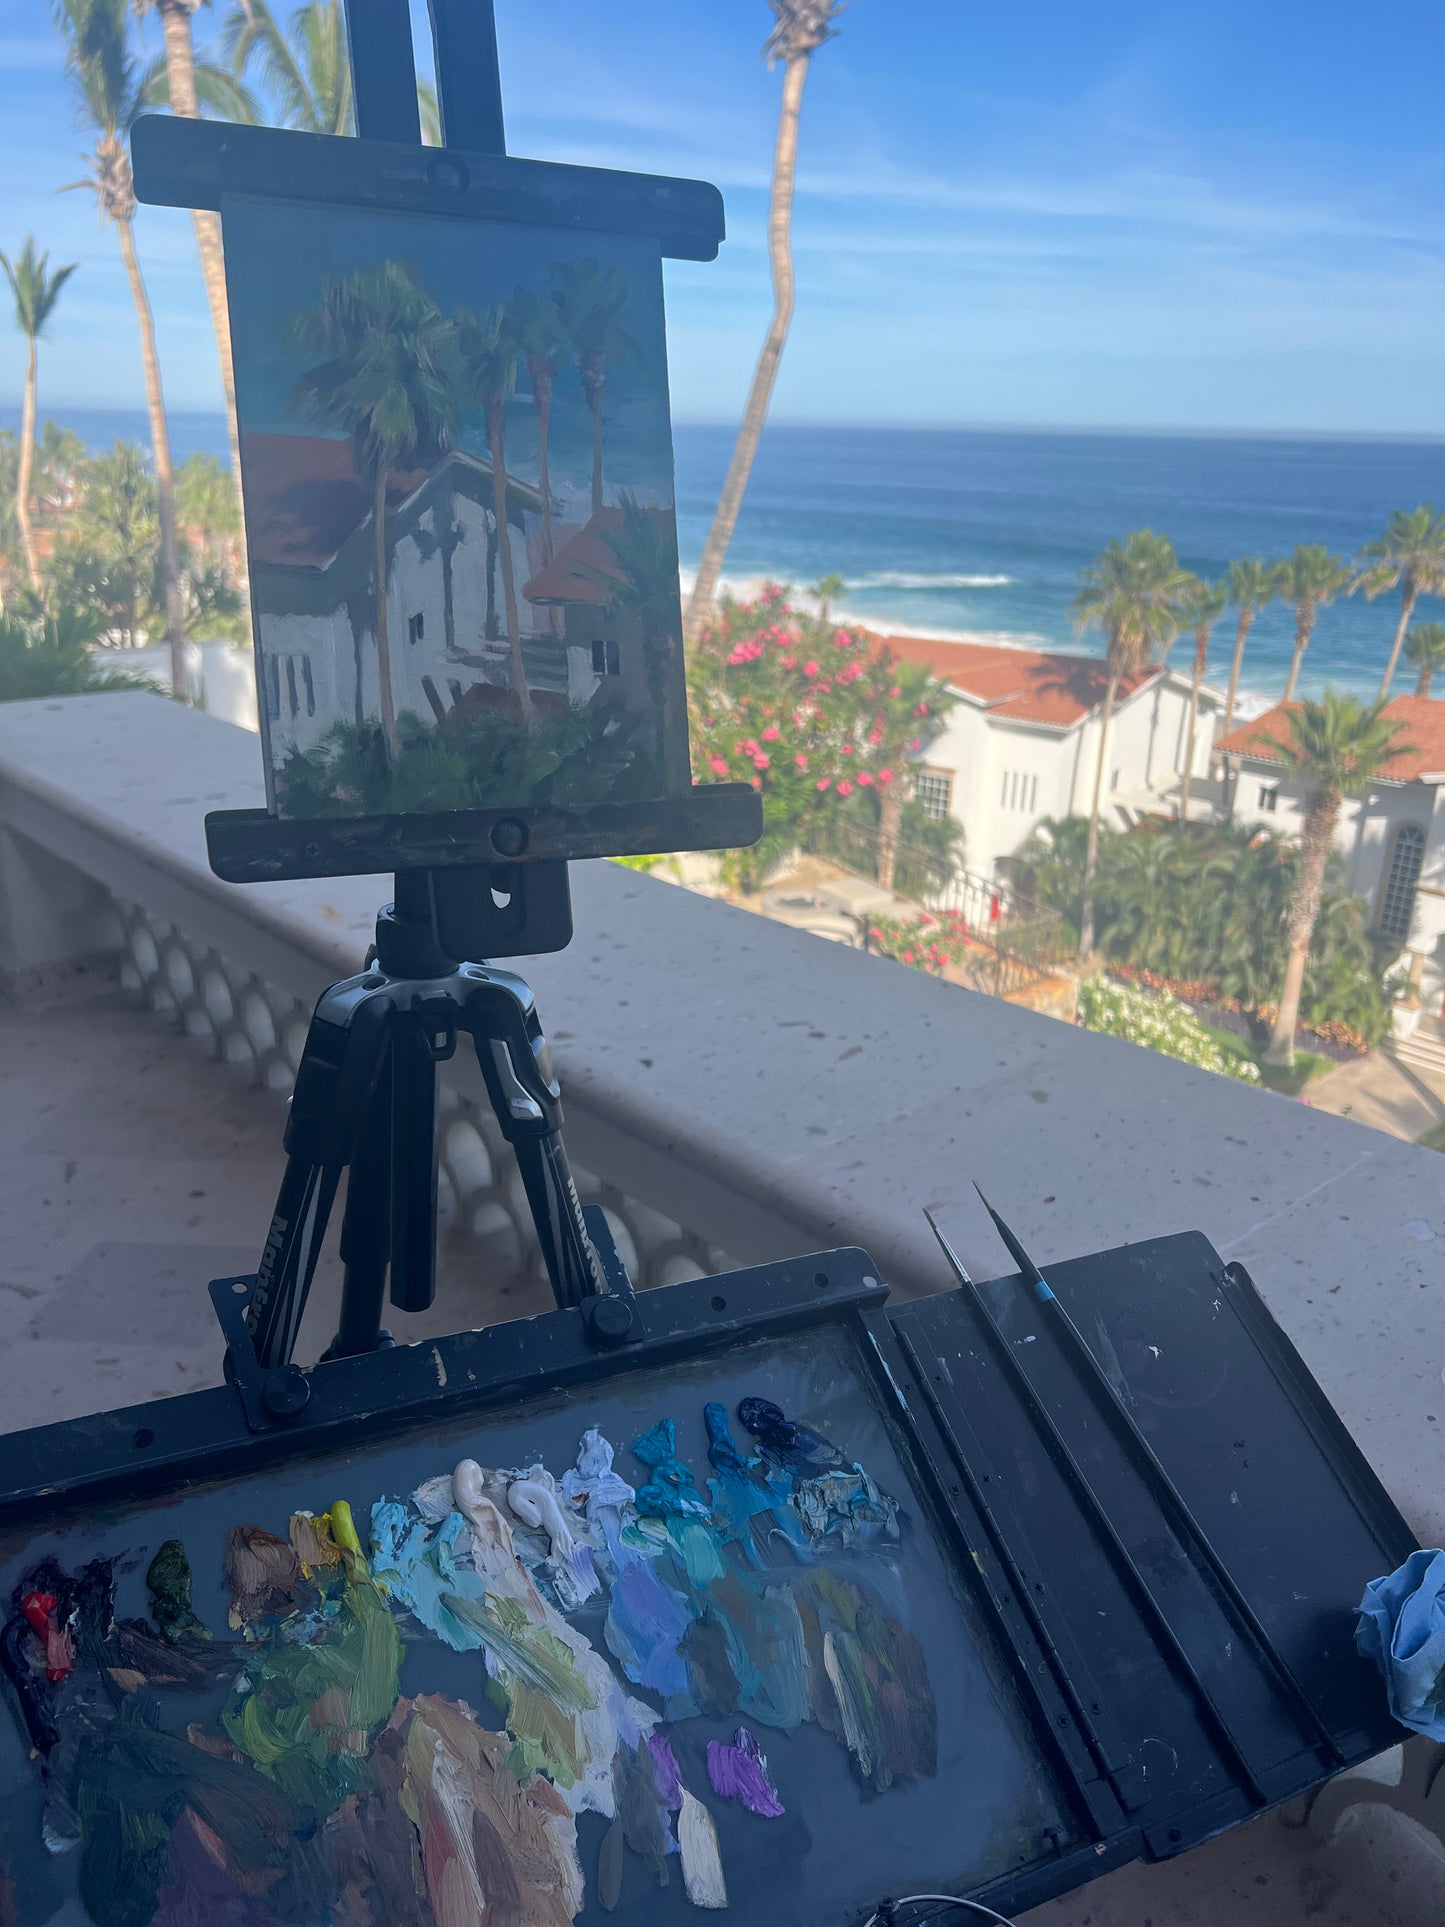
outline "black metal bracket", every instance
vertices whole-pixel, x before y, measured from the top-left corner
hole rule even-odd
[[[306,1371],[292,1363],[266,1370],[257,1359],[245,1318],[256,1283],[255,1274],[211,1280],[208,1289],[225,1342],[225,1375],[237,1392],[249,1430],[258,1434],[294,1423],[305,1412],[312,1391]]]

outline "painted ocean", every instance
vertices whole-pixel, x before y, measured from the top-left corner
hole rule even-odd
[[[766,433],[727,567],[727,580],[741,585],[767,575],[803,585],[831,572],[844,577],[846,612],[873,625],[1077,647],[1067,609],[1078,572],[1108,540],[1142,526],[1170,534],[1185,565],[1209,576],[1242,553],[1278,558],[1300,543],[1318,542],[1348,554],[1379,534],[1391,509],[1445,501],[1445,442],[1043,431],[774,427]],[[1394,604],[1354,598],[1322,611],[1305,664],[1301,689],[1315,695],[1327,684],[1371,693],[1394,631]],[[685,572],[700,551],[731,447],[732,428],[682,424],[675,428],[680,545]],[[1292,634],[1287,612],[1271,608],[1251,634],[1244,683],[1260,697],[1282,688]],[[138,412],[67,411],[67,418],[94,446],[145,432]],[[177,412],[171,425],[178,459],[196,449],[225,454],[220,417]],[[1421,619],[1445,619],[1445,604],[1425,604]],[[1226,655],[1228,620],[1216,641],[1216,660]],[[0,411],[0,424],[14,425],[15,411]]]

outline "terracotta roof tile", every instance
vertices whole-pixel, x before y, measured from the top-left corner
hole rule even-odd
[[[1397,740],[1403,751],[1382,771],[1383,781],[1398,782],[1418,781],[1423,775],[1445,772],[1445,701],[1427,697],[1397,696],[1386,705],[1386,718],[1404,725]],[[1241,725],[1215,746],[1218,751],[1240,754],[1254,761],[1278,763],[1276,744],[1289,741],[1288,715],[1301,705],[1279,703],[1259,717]]]
[[[888,634],[879,638],[894,654],[908,662],[926,667],[939,679],[984,703],[990,713],[1059,728],[1071,728],[1102,705],[1108,681],[1106,664],[1100,659],[1063,653],[1032,651],[1007,646],[936,640],[921,637]],[[1120,696],[1131,695],[1163,673],[1155,666],[1122,679]]]

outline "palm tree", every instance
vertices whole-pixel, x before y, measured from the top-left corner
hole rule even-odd
[[[1277,596],[1294,610],[1295,630],[1292,660],[1282,700],[1288,704],[1293,698],[1303,654],[1310,640],[1319,609],[1329,604],[1349,589],[1352,579],[1351,570],[1345,560],[1320,545],[1300,545],[1278,568]]]
[[[1415,696],[1427,698],[1431,695],[1434,672],[1445,665],[1445,624],[1416,624],[1410,631],[1405,646],[1407,657],[1419,672]]]
[[[390,259],[349,273],[327,275],[319,305],[298,315],[295,325],[296,346],[322,358],[295,383],[290,406],[321,424],[344,430],[351,437],[353,469],[369,489],[372,503],[374,623],[378,665],[380,717],[389,754],[394,759],[398,745],[387,614],[388,570],[386,499],[390,472],[431,460],[455,436],[460,404],[456,330],[410,265]]]
[[[554,263],[551,268],[553,283],[551,297],[582,382],[585,401],[592,418],[592,457],[591,512],[595,517],[603,508],[603,411],[608,363],[620,363],[639,351],[621,322],[631,290],[631,277],[615,263],[604,268],[593,258],[574,263]]]
[[[1385,719],[1383,699],[1365,707],[1357,698],[1326,691],[1324,703],[1303,702],[1289,714],[1290,740],[1260,739],[1273,745],[1288,776],[1304,785],[1304,818],[1300,860],[1287,915],[1288,947],[1285,976],[1265,1061],[1273,1065],[1293,1067],[1301,990],[1321,900],[1324,877],[1343,799],[1364,789],[1408,746],[1395,742],[1402,725]]]
[[[1247,637],[1259,612],[1280,593],[1278,568],[1254,558],[1242,558],[1230,563],[1227,573],[1230,600],[1239,610],[1222,733],[1226,735],[1232,730],[1241,668]]]
[[[1371,600],[1399,585],[1401,593],[1401,607],[1389,659],[1377,694],[1381,700],[1388,696],[1411,618],[1420,595],[1439,595],[1445,588],[1445,518],[1428,505],[1422,505],[1410,512],[1396,511],[1391,514],[1384,537],[1364,547],[1360,555],[1368,560],[1355,585]]]
[[[160,584],[174,691],[183,695],[186,689],[184,604],[179,569],[172,461],[151,306],[135,248],[133,227],[136,203],[127,145],[131,128],[147,103],[146,83],[131,50],[126,0],[55,0],[56,20],[66,46],[66,68],[78,96],[82,122],[95,136],[84,180],[69,185],[94,192],[101,218],[115,227],[136,314],[140,337],[155,475],[160,536]]]
[[[1087,956],[1094,944],[1093,889],[1109,731],[1121,680],[1159,657],[1174,640],[1185,617],[1185,597],[1191,578],[1180,568],[1170,539],[1144,529],[1109,543],[1096,562],[1083,570],[1071,610],[1080,631],[1096,627],[1105,636],[1107,672],[1084,870],[1080,930],[1080,950]]]
[[[480,412],[487,433],[493,493],[493,514],[499,546],[506,624],[514,690],[524,725],[530,729],[534,714],[522,647],[514,560],[507,516],[507,476],[504,439],[506,401],[514,390],[520,350],[511,332],[506,308],[498,306],[480,318],[468,312],[458,313],[456,320],[463,413]]]
[[[0,252],[0,266],[9,282],[15,304],[16,325],[27,338],[28,353],[15,500],[16,519],[30,587],[38,594],[42,586],[31,518],[30,503],[34,459],[37,394],[37,343],[52,315],[64,285],[75,270],[76,263],[48,271],[48,254],[37,254],[33,235],[29,237],[15,262]]]
[[[165,84],[148,90],[152,100],[163,97],[175,116],[198,119],[204,107],[224,119],[248,123],[256,118],[255,102],[236,76],[209,63],[196,60],[192,31],[192,15],[201,0],[131,0],[136,14],[142,18],[152,7],[159,16],[163,34]],[[228,303],[219,214],[211,210],[192,209],[191,216],[218,356],[231,460],[231,481],[238,509],[243,514],[238,425]]]
[[[1207,666],[1209,645],[1213,628],[1223,613],[1230,599],[1230,585],[1227,579],[1211,584],[1198,579],[1188,588],[1185,618],[1193,632],[1195,644],[1180,795],[1179,821],[1188,822],[1196,740],[1199,697]]]
[[[354,134],[355,128],[346,21],[342,0],[309,0],[294,12],[284,29],[264,0],[240,0],[222,26],[222,43],[237,78],[245,76],[254,63],[269,97],[275,125],[340,137]],[[440,145],[440,119],[435,91],[421,81],[417,88],[423,138],[430,145]]]
[[[549,459],[550,420],[553,385],[560,366],[569,348],[569,335],[556,301],[519,286],[508,304],[509,327],[519,355],[525,363],[532,386],[538,433],[539,487],[542,498],[542,536],[544,564],[553,558],[552,517]]]
[[[794,308],[794,275],[791,244],[791,223],[801,102],[812,55],[838,31],[834,22],[843,0],[769,0],[776,21],[763,51],[770,68],[783,61],[784,76],[773,162],[769,216],[769,247],[774,299],[773,313],[755,371],[720,500],[705,543],[687,613],[687,632],[693,636],[713,603],[767,417],[772,391],[788,336]]]

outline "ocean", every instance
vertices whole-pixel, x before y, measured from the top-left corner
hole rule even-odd
[[[835,428],[777,425],[765,435],[725,572],[738,588],[768,577],[802,586],[833,573],[845,580],[840,610],[875,627],[1097,650],[1098,639],[1076,637],[1067,609],[1079,572],[1109,540],[1145,526],[1169,534],[1185,566],[1213,577],[1236,555],[1279,556],[1312,541],[1349,555],[1381,533],[1391,509],[1445,502],[1445,442],[1030,430]],[[1302,693],[1317,695],[1328,685],[1372,695],[1389,649],[1398,606],[1393,596],[1372,604],[1357,596],[1322,610],[1304,665]],[[731,428],[683,424],[675,426],[680,547],[685,575],[695,567],[732,446]],[[1276,607],[1263,613],[1250,637],[1243,683],[1256,699],[1273,698],[1282,690],[1292,641],[1290,614]],[[142,413],[71,409],[62,415],[93,447],[146,433]],[[176,459],[198,450],[225,457],[224,423],[219,415],[177,412],[170,419]],[[1232,614],[1216,631],[1211,674],[1221,680],[1232,645]],[[1419,618],[1445,620],[1445,603],[1426,603]],[[0,410],[0,425],[18,425],[17,410]]]

